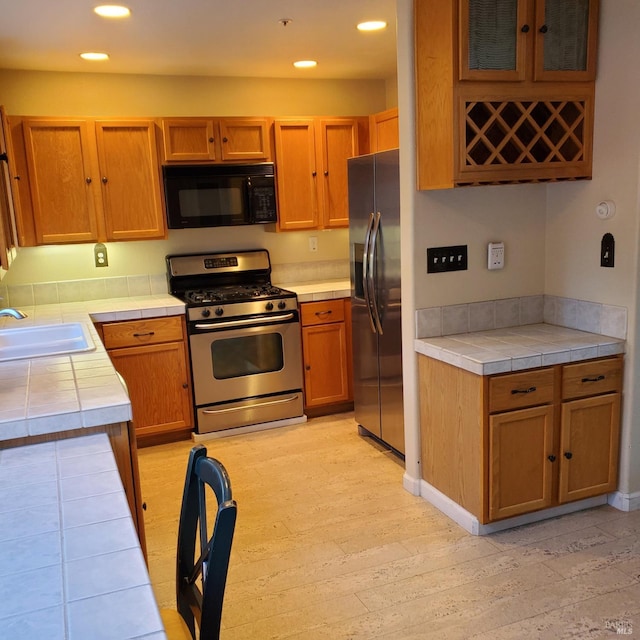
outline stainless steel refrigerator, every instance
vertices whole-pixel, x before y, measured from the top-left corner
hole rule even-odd
[[[373,435],[404,455],[404,433],[402,387],[402,361],[400,271],[400,224],[399,153],[397,149],[348,159],[348,168],[352,327],[355,419],[361,429]]]

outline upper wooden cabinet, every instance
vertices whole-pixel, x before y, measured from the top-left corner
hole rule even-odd
[[[272,120],[268,118],[167,118],[162,120],[163,142],[163,161],[168,163],[177,162],[264,162],[272,160],[271,147],[271,130]]]
[[[14,152],[17,162],[22,196],[19,218],[20,245],[27,245],[162,238],[166,236],[154,122],[149,120],[97,121],[82,119],[22,118],[12,127]]]
[[[369,116],[369,128],[370,152],[372,153],[397,148],[399,147],[398,108],[396,107]]]
[[[416,54],[416,117],[418,189],[438,189],[469,185],[591,178],[598,8],[598,0],[415,0]]]
[[[459,71],[461,80],[518,81],[529,79],[536,81],[586,81],[595,79],[598,7],[598,0],[461,0],[459,26]]]
[[[301,119],[277,119],[274,126],[277,175],[279,230],[290,230],[347,227],[349,222],[348,213],[348,188],[347,159],[359,154],[361,136],[366,132],[365,118],[305,118]]]
[[[9,162],[13,163],[13,158],[10,159],[10,153],[8,141],[8,125],[4,108],[0,104],[0,278],[3,270],[8,270],[12,262],[17,245],[17,239],[15,221],[15,199],[13,193],[11,174],[9,168]]]

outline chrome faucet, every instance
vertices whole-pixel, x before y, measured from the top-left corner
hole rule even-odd
[[[6,308],[4,309],[0,309],[0,317],[6,316],[15,318],[16,319],[23,319],[27,317],[27,314],[17,309],[11,308]]]

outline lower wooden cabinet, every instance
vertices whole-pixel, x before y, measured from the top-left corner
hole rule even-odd
[[[193,426],[190,380],[184,319],[181,315],[161,318],[101,324],[103,340],[113,364],[126,382],[132,405],[135,433],[138,438],[191,430]]]
[[[305,408],[314,408],[353,401],[351,350],[350,302],[347,298],[301,304],[301,315],[305,395]]]
[[[622,356],[492,376],[479,376],[421,355],[419,359],[421,396],[421,427],[423,479],[476,516],[482,524],[614,491],[617,485],[622,368]]]

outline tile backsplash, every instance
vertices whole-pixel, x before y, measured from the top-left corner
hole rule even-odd
[[[416,311],[416,338],[427,338],[545,322],[551,324],[619,338],[626,339],[627,327],[627,308],[549,295],[537,295],[421,309]]]
[[[15,307],[85,301],[112,298],[164,294],[168,292],[166,276],[162,274],[103,278],[20,285],[0,286],[0,297],[4,299],[0,305]]]

